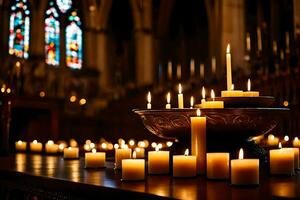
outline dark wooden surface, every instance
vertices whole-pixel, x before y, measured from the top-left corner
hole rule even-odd
[[[6,157],[0,157],[0,187],[4,196],[3,191],[21,191],[33,194],[39,197],[49,197],[39,199],[71,199],[105,199],[109,198],[142,199],[156,199],[165,198],[188,199],[269,199],[300,198],[300,173],[298,172],[296,176],[288,177],[269,177],[266,170],[262,170],[261,175],[260,185],[256,187],[232,187],[229,181],[210,181],[202,177],[183,179],[176,179],[169,176],[147,176],[146,180],[141,182],[124,182],[120,181],[121,175],[120,171],[114,171],[112,162],[108,162],[106,169],[90,170],[84,169],[84,161],[82,157],[80,160],[64,160],[59,156],[48,156],[20,154],[17,154]]]

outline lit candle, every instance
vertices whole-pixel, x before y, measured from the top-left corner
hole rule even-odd
[[[205,67],[203,63],[201,63],[200,66],[200,78],[203,79],[204,79],[205,71]]]
[[[284,148],[282,149],[289,150],[290,150],[294,152],[294,169],[299,169],[299,148]]]
[[[128,159],[131,158],[131,154],[132,150],[127,147],[129,146],[125,145],[121,145],[121,148],[120,149],[118,148],[115,149],[115,168],[117,169],[121,169],[122,160],[124,159]]]
[[[57,144],[53,144],[55,143],[51,140],[49,140],[45,145],[45,152],[48,153],[52,154],[57,153],[59,148]]]
[[[215,75],[216,73],[216,57],[213,56],[211,62],[211,66],[212,74]]]
[[[206,92],[204,86],[203,85],[202,90],[201,94],[202,92],[202,97],[201,104],[207,100],[205,100]]]
[[[259,183],[259,159],[244,159],[243,150],[244,149],[240,149],[239,155],[239,159],[237,159],[231,160],[231,184],[234,185],[258,185]]]
[[[97,152],[97,150],[95,149],[93,149],[92,152],[85,153],[85,167],[88,168],[101,168],[105,167],[106,153],[104,152]]]
[[[231,85],[231,90],[221,91],[221,96],[224,97],[240,97],[244,96],[244,92],[241,90],[234,90],[234,84]]]
[[[157,148],[156,146],[155,151],[149,151],[148,154],[148,173],[151,174],[168,174],[169,172],[169,151],[160,151],[158,146]]]
[[[230,44],[227,45],[226,54],[226,67],[227,71],[226,69],[227,73],[227,90],[231,90],[232,82],[232,76],[231,61],[230,45]]]
[[[123,159],[122,162],[122,180],[131,181],[144,180],[145,176],[145,160],[143,159],[136,159],[136,153],[134,150],[132,157],[134,159]]]
[[[63,152],[64,149],[67,145],[63,143],[61,143],[60,145],[59,143],[58,149],[59,147],[59,152]]]
[[[257,91],[251,91],[251,83],[250,79],[248,79],[247,84],[247,91],[243,92],[243,96],[248,97],[255,97],[259,96],[259,92]]]
[[[295,137],[293,141],[293,146],[299,148],[300,148],[300,140],[297,138],[299,137]]]
[[[182,88],[181,84],[179,84],[178,89],[178,108],[183,109],[184,107],[184,101],[182,92]]]
[[[207,178],[210,179],[228,179],[229,177],[229,157],[230,159],[229,153],[207,153],[206,158],[207,162],[206,169]]]
[[[171,109],[171,103],[170,105],[171,95],[169,91],[167,94],[166,100],[167,99],[166,109]]]
[[[181,70],[181,66],[179,63],[177,66],[177,79],[180,80],[181,78],[181,73],[182,75]]]
[[[149,90],[147,97],[147,101],[148,101],[147,105],[147,109],[151,109],[151,94]]]
[[[195,74],[195,63],[194,59],[191,59],[190,64],[190,74],[192,78]]]
[[[187,148],[184,155],[174,155],[173,158],[173,176],[176,177],[192,177],[196,176],[196,167],[196,156],[188,156],[189,152]]]
[[[15,143],[15,150],[18,151],[26,151],[27,143],[28,142],[24,142],[20,140],[16,142]]]
[[[135,150],[136,154],[136,158],[144,158],[145,149],[141,147],[136,147]]]
[[[194,97],[192,95],[190,98],[190,108],[193,108],[194,106]]]
[[[168,80],[172,80],[172,63],[170,60],[168,63],[168,71],[167,69],[168,73]]]
[[[200,109],[197,109],[196,114],[198,116],[191,117],[191,141],[192,151],[192,155],[195,155],[197,159],[197,174],[203,174],[205,173],[206,155],[206,117],[201,117],[201,113]]]
[[[279,149],[270,150],[269,152],[270,156],[270,173],[273,175],[292,175],[294,172],[294,151],[289,149],[282,149],[281,143],[279,143]]]
[[[201,107],[202,108],[224,108],[224,102],[222,101],[215,101],[215,95],[214,90],[211,90],[211,95],[212,101],[206,101],[202,102]]]
[[[270,147],[278,146],[279,142],[279,138],[274,136],[275,135],[269,134],[271,135],[268,135],[267,141],[267,145]]]
[[[67,147],[69,148],[65,148],[63,152],[63,155],[64,159],[78,159],[79,157],[79,148],[77,147]]]
[[[35,152],[41,152],[42,150],[42,143],[41,143],[36,140],[34,140],[34,141],[30,143],[30,151]]]

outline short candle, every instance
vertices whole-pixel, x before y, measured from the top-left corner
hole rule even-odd
[[[197,172],[196,168],[196,160],[197,162],[196,156],[188,156],[189,152],[187,148],[184,155],[174,155],[173,158],[173,176],[176,177],[192,177],[196,176]]]
[[[20,140],[16,142],[15,143],[15,150],[18,151],[26,151],[27,143],[28,142],[24,142]]]
[[[207,156],[206,160],[207,162],[206,169],[207,178],[210,179],[228,179],[229,177],[229,161],[230,157],[229,153],[207,153],[206,157]]]
[[[126,145],[121,145],[121,146],[120,150],[119,148],[115,149],[115,168],[117,169],[121,169],[122,161],[123,159],[127,159],[131,158],[131,154],[132,150]]]
[[[148,154],[148,173],[151,174],[168,174],[169,172],[169,151],[160,151],[158,146],[157,148],[156,146],[155,151],[149,151]]]
[[[293,141],[293,147],[295,147],[300,148],[300,139],[299,141],[298,137],[295,137]]]
[[[274,136],[275,135],[270,134],[267,139],[267,145],[270,147],[277,147],[279,144],[279,138]]]
[[[281,143],[279,143],[279,149],[270,150],[269,152],[270,156],[270,173],[273,175],[292,175],[294,172],[294,151],[290,149],[285,149],[281,148]]]
[[[88,168],[101,168],[105,167],[106,153],[104,152],[97,152],[96,149],[93,149],[92,152],[85,153],[85,167]]]
[[[134,159],[123,159],[122,162],[122,180],[131,181],[145,180],[145,160],[143,159],[136,159],[136,153],[134,150],[132,157]]]
[[[67,147],[69,148],[65,148],[63,151],[63,155],[64,159],[78,159],[79,157],[79,148],[77,147]]]
[[[215,101],[215,95],[214,90],[211,90],[211,95],[212,101],[203,101],[201,105],[201,108],[224,108],[224,102],[222,101]]]
[[[244,97],[258,97],[259,96],[259,92],[257,91],[251,91],[251,83],[250,79],[248,79],[247,86],[247,91],[246,91],[243,93]]]
[[[135,148],[136,154],[136,158],[144,158],[145,157],[144,152],[145,154],[145,149],[140,147],[136,147],[138,148]]]
[[[232,90],[221,91],[221,97],[242,97],[244,96],[244,92],[241,90],[234,90],[234,84],[232,84],[231,89]]]
[[[60,147],[56,144],[53,144],[55,143],[51,140],[49,140],[45,145],[45,152],[48,153],[53,154],[58,152],[59,148]]]
[[[35,152],[41,152],[42,150],[42,143],[41,143],[36,140],[34,140],[34,141],[30,143],[30,151]]]

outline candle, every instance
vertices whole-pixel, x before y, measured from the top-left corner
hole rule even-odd
[[[171,109],[171,103],[170,105],[171,95],[169,91],[167,94],[166,100],[167,99],[166,109]]]
[[[206,94],[204,86],[203,85],[202,90],[201,94],[202,92],[202,96],[201,105],[204,101],[205,103],[205,98]]]
[[[132,150],[127,147],[129,146],[125,145],[122,145],[120,149],[119,148],[115,149],[115,168],[117,169],[121,169],[122,161],[123,159],[127,159],[131,158],[131,154]]]
[[[222,101],[215,101],[215,95],[214,90],[211,90],[211,95],[212,101],[206,101],[202,102],[201,107],[202,108],[224,108],[224,102]]]
[[[151,174],[168,174],[169,172],[169,151],[159,151],[159,147],[157,147],[156,146],[155,151],[149,151],[148,154],[148,173]]]
[[[213,56],[211,61],[212,67],[211,65],[212,74],[215,75],[216,73],[216,57]]]
[[[195,63],[194,59],[191,59],[190,64],[190,73],[191,77],[193,77],[195,73]]]
[[[246,49],[249,53],[251,50],[251,44],[250,33],[247,32],[246,35]]]
[[[134,150],[132,157],[134,158],[132,159],[123,159],[122,162],[122,180],[131,181],[144,180],[145,178],[145,160],[143,159],[136,159],[136,153]]]
[[[201,117],[201,113],[200,109],[197,109],[196,114],[198,116],[192,117],[191,118],[191,141],[192,151],[192,155],[195,155],[197,159],[197,174],[203,174],[205,173],[206,155],[206,117]]]
[[[182,91],[182,87],[181,84],[179,84],[178,89],[178,108],[183,109],[184,107],[184,103]]]
[[[136,147],[135,150],[136,154],[136,158],[144,158],[145,149],[140,147]]]
[[[58,149],[59,147],[59,152],[63,152],[64,149],[67,145],[63,143],[61,143],[60,145],[59,143]]]
[[[181,78],[181,73],[182,75],[181,70],[181,66],[179,63],[177,66],[177,79],[180,80]]]
[[[34,141],[30,143],[30,151],[35,152],[41,152],[42,150],[42,143],[38,142],[36,141],[38,140],[34,140]]]
[[[269,152],[270,156],[270,173],[273,175],[292,175],[294,172],[294,151],[289,149],[282,149],[281,147],[281,143],[279,143],[279,149],[270,150]]]
[[[205,71],[205,67],[203,63],[201,63],[200,66],[200,78],[203,79],[204,79]]]
[[[101,168],[105,167],[106,153],[104,152],[97,152],[96,149],[93,149],[92,152],[85,153],[85,168]]]
[[[65,148],[63,151],[63,155],[64,159],[75,159],[79,158],[79,148],[75,147],[67,147],[69,148]]]
[[[227,90],[231,90],[232,81],[232,77],[231,62],[230,46],[230,44],[227,45],[226,56],[226,67],[227,71],[226,69],[227,75]]]
[[[168,71],[167,69],[168,73],[168,80],[172,80],[172,63],[170,60],[168,63]]]
[[[18,151],[26,151],[27,143],[28,142],[24,142],[20,140],[16,142],[15,143],[15,150]]]
[[[190,108],[193,108],[194,106],[194,97],[192,95],[190,98]]]
[[[228,179],[229,177],[229,153],[207,153],[206,157],[207,163],[206,172],[208,180],[209,179]]]
[[[274,136],[275,135],[270,134],[268,137],[267,141],[267,145],[271,147],[278,146],[279,142],[279,138]]]
[[[188,156],[189,152],[187,148],[184,155],[174,155],[173,158],[173,176],[176,177],[192,177],[196,176],[196,159],[197,161],[196,156]]]
[[[247,84],[247,91],[246,91],[243,93],[245,97],[255,97],[259,96],[259,92],[257,91],[251,91],[251,83],[250,79],[248,79]]]
[[[51,140],[49,140],[45,145],[45,152],[48,153],[53,153],[51,154],[56,153],[57,153],[59,148],[57,144],[53,144],[55,143]]]
[[[293,146],[299,148],[300,148],[300,140],[297,138],[299,137],[295,137],[293,141]]]
[[[294,152],[294,169],[299,169],[299,148],[284,148],[282,149],[289,150],[290,150]]]
[[[231,85],[231,90],[221,91],[221,96],[224,97],[240,97],[244,96],[244,92],[241,90],[234,90],[234,84]]]
[[[259,160],[257,159],[243,159],[244,155],[243,154],[243,149],[240,149],[239,155],[239,159],[237,159],[231,160],[231,184],[234,185],[258,185],[259,183]]]
[[[151,109],[151,94],[149,90],[147,97],[147,101],[148,101],[147,105],[147,109]]]

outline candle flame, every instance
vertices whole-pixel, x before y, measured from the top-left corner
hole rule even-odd
[[[133,151],[132,158],[135,159],[136,159],[136,151]]]
[[[161,149],[163,147],[162,143],[160,143],[156,146]]]
[[[244,152],[242,148],[239,150],[239,159],[243,159],[244,157]]]
[[[275,136],[272,134],[271,133],[268,137],[268,139],[273,140],[275,139]]]
[[[295,136],[294,141],[298,141],[299,140],[297,136],[296,138]]]
[[[68,150],[71,150],[72,148],[73,147],[68,147]]]
[[[251,91],[251,83],[250,79],[248,79],[247,86],[247,90],[250,91]]]
[[[181,83],[179,83],[178,90],[179,94],[183,93],[182,92],[182,88]]]
[[[168,92],[167,95],[167,103],[170,104],[171,96],[170,92]]]
[[[282,145],[280,141],[278,147],[280,149],[282,149]]]
[[[117,149],[119,148],[119,145],[118,144],[114,144],[114,148]]]
[[[173,142],[171,141],[167,141],[166,143],[167,147],[171,147],[173,144]]]
[[[142,150],[138,147],[136,148],[135,149],[136,152],[140,152]]]
[[[289,136],[285,135],[287,136],[284,136],[284,141],[287,142],[289,141]]]
[[[156,142],[152,142],[151,144],[152,148],[153,148],[157,147],[157,143]]]
[[[144,141],[142,141],[138,143],[138,146],[144,148],[146,145]]]
[[[197,109],[196,114],[199,118],[201,116],[201,112],[200,109]]]
[[[194,98],[195,97],[191,96],[190,101],[190,107],[193,108],[194,104]]]
[[[47,144],[52,145],[54,144],[53,140],[49,140],[47,143]]]
[[[202,99],[205,99],[206,94],[204,86],[202,88]]]
[[[33,143],[36,144],[37,144],[37,140],[34,140]]]
[[[186,149],[184,155],[187,156],[189,155],[189,149]]]
[[[92,153],[96,153],[98,151],[95,149],[96,148],[92,149]]]
[[[128,145],[126,144],[122,146],[122,149],[128,149]]]
[[[211,97],[213,100],[214,102],[215,98],[215,94],[213,88],[211,91]]]
[[[22,144],[22,141],[20,140],[16,143],[21,144]]]
[[[231,90],[234,90],[234,84],[231,85]]]
[[[63,150],[65,145],[63,144],[59,144],[59,149],[62,150]]]
[[[106,149],[107,147],[107,143],[105,142],[104,141],[101,145],[102,150],[103,149]]]
[[[226,49],[226,53],[230,53],[230,44],[228,44]]]
[[[159,151],[160,147],[159,149],[159,146],[156,146],[155,149],[155,151]]]
[[[148,104],[149,103],[151,103],[151,94],[149,90],[147,97]]]

